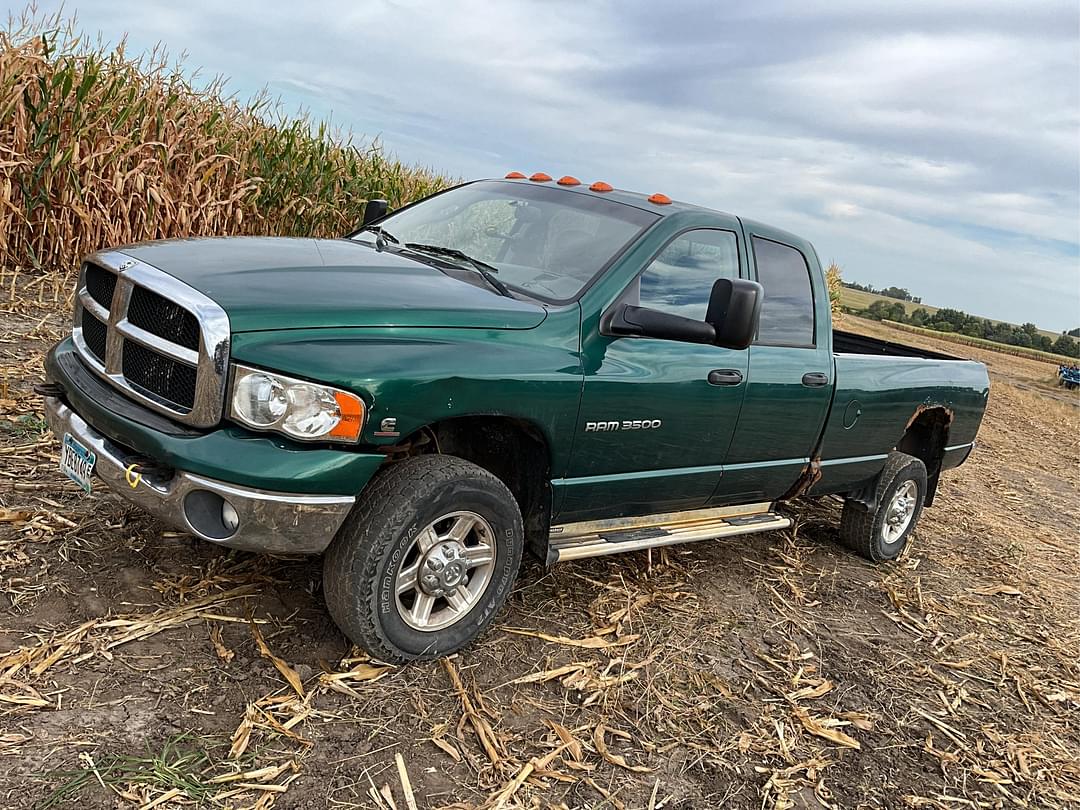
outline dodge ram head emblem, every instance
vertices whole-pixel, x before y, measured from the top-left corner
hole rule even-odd
[[[136,264],[136,261],[132,259],[128,259],[119,264],[117,268],[118,272],[121,272],[127,269]]]

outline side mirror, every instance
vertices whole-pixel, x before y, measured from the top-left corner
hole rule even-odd
[[[648,308],[624,304],[617,305],[601,320],[601,333],[616,336],[634,336],[713,345],[734,349],[746,349],[756,336],[764,290],[759,283],[741,279],[720,279],[713,284],[705,321],[700,321]]]
[[[713,285],[705,321],[715,329],[714,345],[732,349],[744,349],[749,347],[757,332],[764,292],[759,283],[743,279],[725,279],[718,279]]]
[[[368,200],[365,206],[361,227],[366,227],[372,224],[386,216],[388,212],[388,204],[386,200],[378,199]]]

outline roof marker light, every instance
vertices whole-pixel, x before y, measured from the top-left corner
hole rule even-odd
[[[525,179],[526,175],[520,172],[512,171],[505,175],[505,179]]]
[[[552,177],[545,173],[541,172],[537,172],[530,176],[529,180],[533,182],[548,182],[552,180]]]
[[[567,186],[573,186],[580,185],[581,181],[576,178],[572,176],[563,176],[556,182],[560,185]]]
[[[648,201],[657,205],[668,205],[672,203],[672,200],[667,196],[661,193],[655,193],[648,198]]]
[[[613,187],[608,183],[601,181],[597,181],[589,186],[589,190],[600,193],[613,191]]]

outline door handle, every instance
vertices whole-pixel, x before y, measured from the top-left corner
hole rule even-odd
[[[715,386],[735,386],[740,384],[743,380],[743,375],[740,371],[732,369],[721,369],[710,371],[707,377],[708,383]]]
[[[826,374],[819,372],[808,372],[802,376],[802,385],[809,387],[821,387],[826,385],[829,383],[829,379]]]

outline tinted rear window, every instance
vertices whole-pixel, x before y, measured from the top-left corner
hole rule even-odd
[[[758,237],[753,237],[752,242],[758,278],[764,289],[764,295],[757,343],[792,346],[813,346],[815,342],[814,329],[814,307],[809,267],[804,255],[795,248]]]

